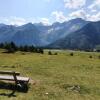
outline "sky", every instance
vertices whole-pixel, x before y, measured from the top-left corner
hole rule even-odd
[[[22,25],[30,22],[34,23],[38,23],[41,22],[45,25],[51,24],[55,22],[62,22],[70,20],[76,18],[82,18],[86,20],[95,21],[96,21],[100,20],[100,0],[0,0],[0,23],[15,25]]]

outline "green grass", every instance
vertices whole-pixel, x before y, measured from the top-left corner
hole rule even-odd
[[[46,49],[45,54],[28,53],[24,53],[18,52],[14,54],[10,54],[2,53],[2,49],[0,52],[0,70],[12,70],[21,72],[22,76],[27,76],[36,82],[33,85],[32,82],[29,86],[29,90],[27,93],[15,92],[15,97],[9,97],[6,95],[3,94],[9,94],[13,91],[9,90],[3,89],[0,89],[0,100],[100,100],[100,58],[97,57],[100,55],[99,53],[92,53],[78,52],[74,52],[74,56],[70,56],[70,51],[51,51],[54,52],[58,52],[58,55],[48,55],[47,51]],[[72,90],[71,88],[76,85],[80,87],[80,90]],[[91,54],[92,58],[88,58]]]

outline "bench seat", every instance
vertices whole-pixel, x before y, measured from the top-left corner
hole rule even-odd
[[[8,76],[4,75],[0,75],[0,80],[6,80],[15,81],[13,76],[10,76],[6,75]],[[29,82],[29,77],[24,77],[16,76],[17,80],[17,81],[22,82]]]

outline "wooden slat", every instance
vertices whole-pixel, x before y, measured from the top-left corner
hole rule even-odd
[[[4,76],[0,75],[0,80],[4,80],[15,81],[13,76]],[[29,81],[29,77],[24,77],[16,76],[17,80],[19,81],[28,82]]]
[[[15,74],[16,75],[20,75],[20,72],[8,71],[0,71],[0,74],[7,74],[11,75]]]

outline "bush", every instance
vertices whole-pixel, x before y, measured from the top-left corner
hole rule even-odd
[[[100,56],[97,57],[100,59]]]
[[[4,46],[4,47],[7,51],[7,53],[15,53],[17,50],[17,48],[13,42],[9,43],[5,43]]]
[[[55,54],[54,52],[54,55],[58,55],[57,51]]]
[[[72,52],[71,51],[70,56],[73,56],[75,54]]]
[[[52,55],[52,52],[50,51],[49,50],[48,55]]]
[[[44,52],[42,48],[39,48],[38,51],[38,53],[44,54]]]
[[[93,58],[91,54],[89,57],[89,58]]]

